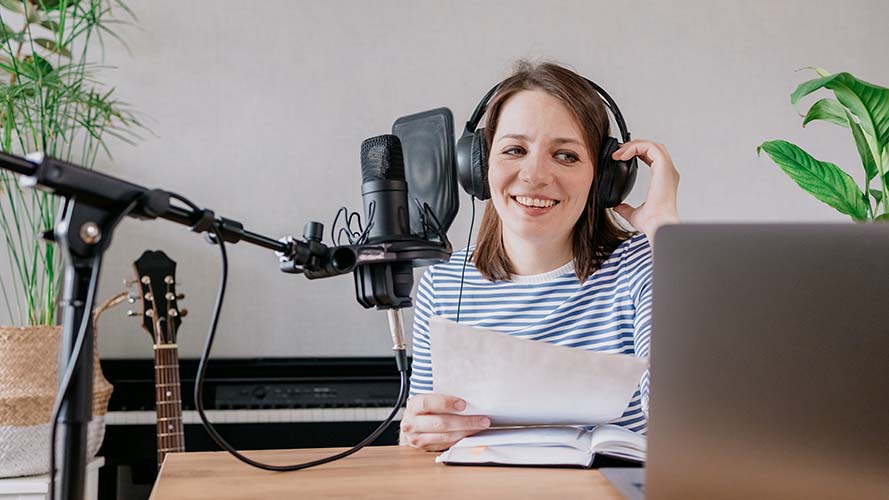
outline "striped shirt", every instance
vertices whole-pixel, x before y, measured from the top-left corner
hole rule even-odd
[[[460,310],[460,323],[503,332],[522,338],[608,353],[632,354],[638,357],[648,358],[651,320],[652,266],[651,248],[645,234],[636,234],[619,245],[605,262],[582,284],[575,275],[573,262],[549,272],[531,276],[513,276],[510,281],[491,282],[483,277],[470,261],[466,266]],[[471,248],[453,254],[450,261],[428,268],[419,284],[415,308],[413,334],[413,359],[410,396],[433,391],[429,319],[433,314],[456,322],[462,269],[465,255]],[[621,417],[611,422],[644,434],[647,426],[649,375],[646,371],[629,405]]]

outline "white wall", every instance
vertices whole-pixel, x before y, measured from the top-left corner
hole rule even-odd
[[[885,1],[716,1],[629,2],[579,1],[340,2],[144,0],[130,3],[138,18],[137,27],[120,29],[130,45],[131,54],[109,39],[105,61],[118,68],[105,74],[122,98],[141,111],[153,132],[137,148],[115,143],[113,161],[100,159],[102,169],[138,183],[178,191],[257,232],[270,235],[300,234],[305,221],[318,220],[328,225],[341,204],[360,210],[359,144],[364,138],[388,132],[397,116],[441,106],[451,107],[459,128],[482,94],[508,72],[515,58],[547,58],[565,63],[604,86],[620,104],[634,137],[665,142],[681,172],[680,213],[686,221],[840,221],[848,219],[804,193],[766,157],[758,158],[754,148],[765,140],[783,138],[798,143],[819,158],[843,165],[859,179],[859,163],[849,132],[821,122],[804,129],[788,95],[814,73],[793,71],[810,64],[852,73],[868,81],[889,85]],[[278,272],[272,253],[241,244],[230,248],[230,285],[214,356],[386,355],[390,350],[384,313],[363,310],[355,301],[351,276],[313,282]],[[191,313],[179,333],[183,356],[196,356],[204,339],[219,266],[218,252],[182,227],[169,223],[127,221],[122,225],[106,261],[100,294],[105,298],[121,289],[120,279],[132,273],[128,264],[146,248],[162,248],[179,262],[179,280]],[[102,354],[107,357],[151,357],[147,335],[119,309],[106,314],[100,327]],[[470,221],[466,195],[449,235],[457,248],[464,246]],[[649,177],[644,171],[630,201],[642,202]]]

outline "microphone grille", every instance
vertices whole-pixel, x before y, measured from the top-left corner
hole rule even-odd
[[[403,154],[400,140],[396,135],[386,134],[366,139],[361,146],[361,158],[362,182],[381,180],[405,180]]]

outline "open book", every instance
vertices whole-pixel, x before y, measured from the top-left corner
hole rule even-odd
[[[597,453],[634,461],[643,462],[646,456],[646,437],[622,427],[614,425],[600,425],[589,431],[581,427],[555,426],[489,429],[463,439],[437,457],[436,462],[448,464],[480,464],[551,466],[590,468]]]

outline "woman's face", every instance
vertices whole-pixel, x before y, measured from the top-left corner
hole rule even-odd
[[[489,183],[493,204],[502,222],[505,242],[515,237],[530,242],[558,242],[570,238],[573,228],[586,206],[589,192],[594,176],[594,162],[590,157],[581,129],[569,109],[557,98],[541,91],[520,91],[507,99],[501,109],[489,156]]]

